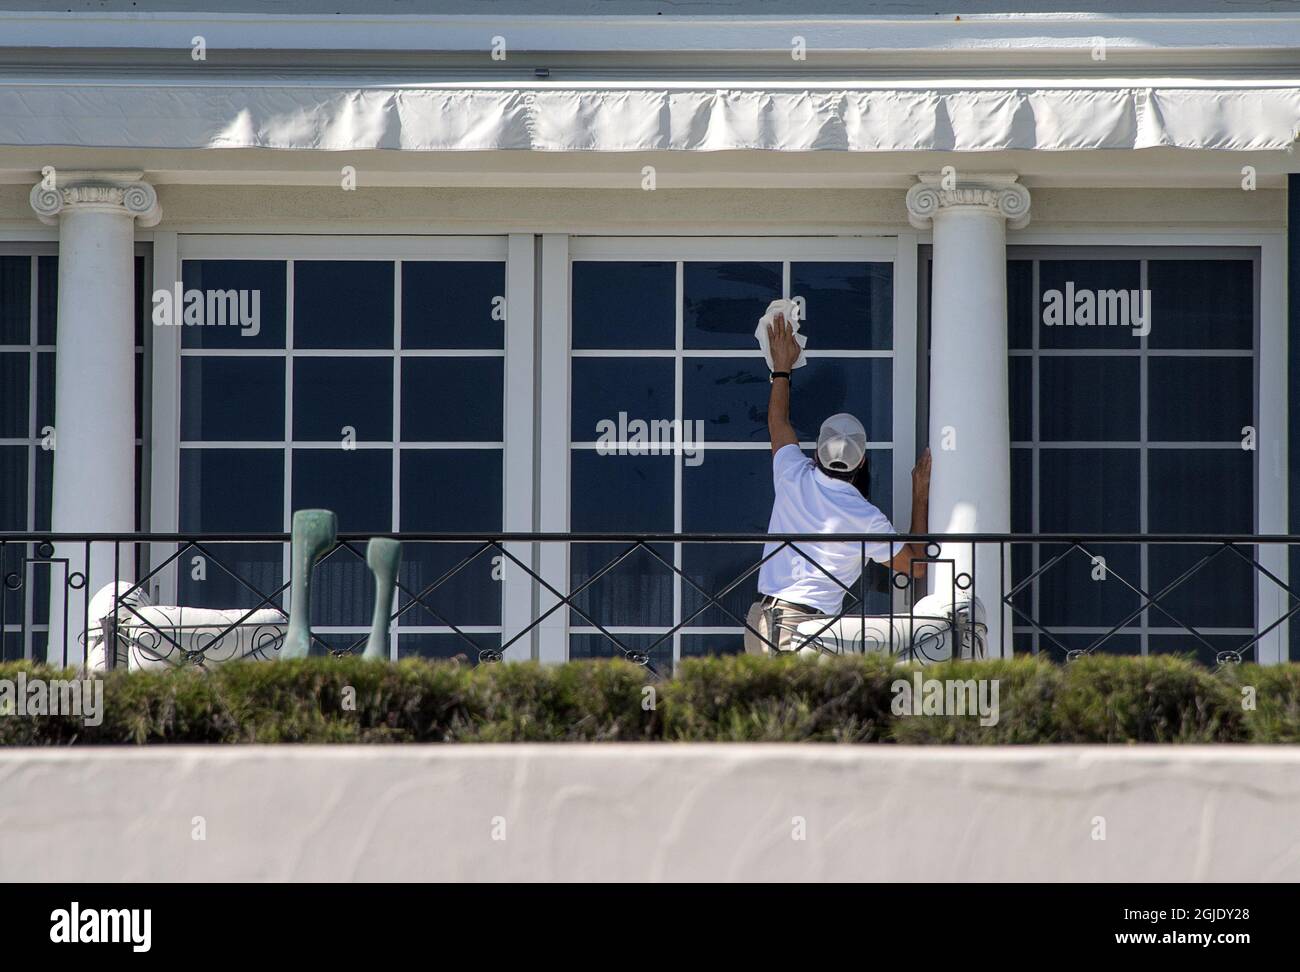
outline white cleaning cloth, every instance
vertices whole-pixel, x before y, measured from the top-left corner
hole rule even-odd
[[[783,314],[786,321],[791,325],[794,337],[801,349],[806,347],[807,337],[799,332],[801,324],[795,300],[782,298],[771,301],[759,322],[755,334],[770,371],[774,370],[767,331],[778,313]],[[792,368],[803,367],[807,362],[805,354],[801,351],[799,356]]]

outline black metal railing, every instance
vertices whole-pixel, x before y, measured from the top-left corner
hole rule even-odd
[[[620,655],[660,675],[672,661],[674,640],[703,628],[734,649],[736,635],[748,634],[773,648],[772,634],[758,631],[746,615],[762,565],[783,550],[794,551],[844,601],[838,613],[821,613],[799,626],[798,645],[819,651],[880,650],[915,659],[1035,652],[1066,660],[1100,651],[1189,651],[1210,664],[1286,658],[1281,636],[1300,607],[1300,593],[1283,577],[1300,536],[1074,535],[842,535],[833,542],[858,548],[864,577],[847,584],[820,563],[809,548],[825,536],[710,533],[501,533],[391,534],[403,543],[404,567],[390,621],[398,636],[447,638],[424,653],[484,662],[533,657],[542,638],[560,638],[568,654],[568,632],[583,632],[601,641],[604,654]],[[0,534],[0,621],[3,655],[78,664],[97,635],[109,647],[105,665],[124,663],[118,626],[149,633],[136,647],[158,660],[203,665],[232,631],[248,635],[242,653],[274,658],[278,626],[257,611],[285,611],[289,581],[288,534]],[[342,655],[362,650],[373,595],[365,565],[367,535],[344,534],[316,564],[318,609],[313,620],[312,651]],[[160,594],[186,607],[233,608],[220,622],[204,621],[196,633],[152,620],[143,603]],[[924,550],[904,574],[870,566],[868,553],[884,543],[896,551],[913,542]],[[686,563],[701,550],[728,552],[726,569]],[[109,611],[94,603],[94,594],[110,583]]]

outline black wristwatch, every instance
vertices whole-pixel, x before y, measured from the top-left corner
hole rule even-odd
[[[791,381],[791,373],[787,371],[774,372],[776,371],[770,373],[770,383],[775,381],[778,378],[784,378],[788,381]]]

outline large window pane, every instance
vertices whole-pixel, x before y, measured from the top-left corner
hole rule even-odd
[[[1033,331],[1041,319],[1036,306],[1033,288],[1033,260],[1007,260],[1007,302],[1009,347],[1015,349],[1029,349],[1033,347]]]
[[[502,521],[502,453],[498,450],[404,449],[401,456],[401,530],[413,532],[499,532]],[[502,554],[494,547],[483,548],[482,543],[448,544],[413,541],[405,545],[400,576],[402,586],[419,600],[411,605],[408,593],[399,593],[398,606],[405,609],[400,621],[401,625],[492,625],[500,623]]]
[[[756,346],[754,336],[758,321],[771,301],[782,296],[782,264],[775,263],[687,262],[684,267],[684,347],[695,349],[751,349]]]
[[[204,294],[205,306],[207,293],[245,292],[248,309],[257,308],[256,327],[210,326],[182,326],[181,338],[183,348],[262,349],[276,349],[285,347],[286,295],[286,266],[284,261],[264,260],[185,260],[182,266],[183,293],[198,290]]]
[[[30,352],[0,352],[0,438],[27,438],[29,434],[30,399]]]
[[[402,360],[402,389],[401,436],[404,441],[446,441],[450,442],[499,441],[503,438],[504,382],[504,359],[500,357],[419,357]]]
[[[230,533],[247,532],[278,532],[285,529],[283,504],[284,454],[280,449],[187,449],[180,453],[180,529],[185,532]]]
[[[341,447],[324,449],[293,449],[292,504],[294,510],[317,508],[336,511],[340,532],[390,532],[392,528],[392,453],[390,449],[345,449]]]
[[[300,357],[293,360],[293,434],[296,441],[342,441],[345,428],[351,427],[354,441],[391,441],[393,437],[393,363],[390,358]]]
[[[404,261],[402,265],[402,348],[407,349],[499,349],[504,347],[504,327],[505,264],[494,261]]]
[[[229,441],[280,441],[284,437],[285,367],[283,358],[237,357],[205,357],[182,358],[181,407],[181,437],[186,440]]]
[[[1153,310],[1152,329],[1148,341],[1152,348],[1248,349],[1254,347],[1254,262],[1250,260],[1151,260],[1148,266],[1148,280]]]
[[[620,421],[620,413],[626,416],[627,422],[672,419],[675,413],[674,394],[674,363],[671,359],[649,358],[584,358],[572,358],[571,439],[576,442],[610,441],[608,423],[613,422],[617,430],[613,438],[622,441],[625,422]]]
[[[570,520],[574,532],[671,532],[673,528],[673,456],[602,456],[593,450],[572,450],[571,457],[572,502]],[[578,608],[605,625],[670,625],[673,606],[673,585],[671,569],[644,550],[638,550],[596,581],[574,601]],[[574,589],[587,582],[630,546],[624,543],[573,544],[570,552],[571,580]],[[660,545],[655,548],[660,558],[672,563],[672,546]],[[571,623],[582,624],[582,619],[574,612]]]
[[[719,450],[708,453],[705,461],[697,467],[683,468],[683,528],[685,532],[765,533],[773,502],[772,458],[769,450]],[[717,595],[757,564],[762,556],[761,544],[684,544],[683,561],[686,576],[705,593],[683,584],[683,610],[686,617],[709,604],[705,595]],[[719,600],[726,610],[710,605],[693,625],[726,626],[740,624],[757,594],[757,569]]]
[[[637,261],[576,261],[572,267],[572,348],[577,349],[665,349],[675,346],[676,265],[671,262]]]
[[[278,532],[283,529],[283,496],[284,454],[278,449],[185,449],[181,451],[180,481],[180,529],[188,533],[223,533]],[[182,604],[218,608],[253,608],[283,584],[283,546],[278,543],[213,543],[184,551],[178,561],[179,599]],[[283,606],[283,598],[276,598],[270,606]]]
[[[1035,312],[1035,325],[1039,331],[1039,346],[1045,348],[1109,348],[1134,350],[1140,348],[1140,338],[1133,334],[1134,327],[1069,324],[1047,325],[1043,314],[1049,305],[1045,298],[1054,298],[1064,310],[1063,321],[1082,321],[1090,302],[1094,312],[1093,320],[1097,320],[1096,309],[1098,301],[1105,301],[1111,292],[1124,292],[1130,296],[1141,289],[1141,268],[1138,260],[1045,260],[1040,263],[1039,299]]]
[[[1136,441],[1141,437],[1140,416],[1140,361],[1135,357],[1059,357],[1043,356],[1040,360],[1040,441]]]
[[[0,345],[11,344],[25,345],[30,342],[31,260],[30,256],[7,255],[0,257]]]
[[[1149,438],[1156,441],[1188,441],[1217,442],[1242,441],[1245,427],[1255,425],[1254,410],[1255,362],[1253,358],[1177,357],[1153,356],[1149,363]]]
[[[390,261],[302,260],[294,262],[294,347],[311,349],[379,349],[394,347],[394,266]]]
[[[833,262],[810,263],[792,262],[790,290],[792,296],[804,298],[806,319],[802,329],[817,349],[891,349],[893,345],[892,324],[892,264]]]

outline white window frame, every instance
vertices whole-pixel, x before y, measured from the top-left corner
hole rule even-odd
[[[187,260],[283,260],[286,264],[286,349],[182,349],[180,327],[154,327],[152,512],[155,532],[177,532],[179,523],[179,473],[181,449],[195,447],[283,448],[285,455],[283,530],[288,531],[292,515],[292,448],[337,447],[338,441],[323,443],[294,440],[292,430],[292,359],[298,357],[503,357],[505,393],[502,442],[456,442],[453,447],[501,449],[503,466],[503,532],[532,529],[533,507],[534,268],[532,235],[426,236],[219,234],[183,234],[160,232],[154,235],[154,288],[169,291],[181,278],[181,264]],[[497,261],[505,263],[506,312],[504,350],[401,349],[402,260]],[[371,350],[293,350],[293,261],[315,259],[392,261],[394,265],[393,348]],[[277,442],[187,442],[180,438],[180,376],[183,357],[230,357],[239,355],[286,358],[286,406],[284,439]],[[503,642],[531,618],[531,585],[525,573],[507,563],[502,572],[502,626],[459,626],[468,634],[501,632]],[[408,448],[441,447],[400,443],[401,368],[394,366],[393,440],[356,442],[357,449],[392,449],[394,462],[391,530],[398,532],[400,511],[399,451]],[[397,634],[446,633],[451,629],[441,625],[395,625],[390,626],[390,653],[397,658]],[[174,603],[177,593],[175,570],[158,579],[155,591],[160,598]],[[526,637],[511,648],[506,658],[530,659],[532,647]],[[364,634],[365,626],[319,626],[319,633]],[[160,545],[154,563],[175,552],[175,545]],[[283,570],[288,578],[288,549]]]
[[[543,531],[564,532],[570,530],[570,364],[572,357],[593,356],[662,357],[676,360],[675,386],[680,395],[682,362],[689,357],[762,357],[758,349],[696,352],[690,350],[571,352],[571,268],[574,261],[672,261],[677,263],[676,328],[680,348],[682,329],[682,263],[697,261],[877,262],[893,264],[893,349],[826,352],[829,357],[893,358],[892,393],[892,439],[868,445],[893,451],[892,494],[894,523],[910,521],[910,471],[915,452],[917,235],[911,232],[890,236],[782,237],[618,237],[545,235],[542,244],[542,332],[547,335],[540,362],[540,480],[538,486]],[[541,625],[538,658],[551,662],[567,661],[570,630],[568,610],[560,609]],[[568,548],[548,543],[541,552],[541,573],[556,590],[570,590]],[[674,664],[681,658],[681,635],[735,634],[736,626],[683,628],[672,639]],[[681,532],[682,459],[678,455],[674,475],[674,530]],[[675,582],[675,617],[680,616],[681,582]],[[611,633],[644,633],[645,628],[612,627]],[[784,268],[783,293],[789,295],[789,267]],[[556,603],[549,594],[542,599],[543,611]],[[768,444],[760,441],[751,448],[766,449]],[[807,354],[816,358],[821,352],[814,347]],[[816,443],[804,442],[800,447],[811,450]]]

